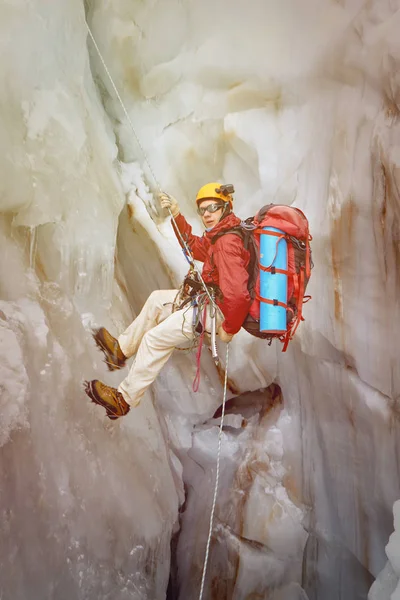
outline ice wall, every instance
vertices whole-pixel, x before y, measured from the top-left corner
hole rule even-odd
[[[96,376],[115,384],[120,377],[107,373],[91,343],[90,326],[101,323],[118,332],[133,318],[151,289],[176,285],[187,267],[153,193],[154,182],[85,30],[84,12],[116,82],[161,186],[179,198],[184,214],[202,231],[193,206],[194,193],[207,180],[219,179],[236,184],[236,213],[245,218],[266,202],[294,203],[308,214],[312,231],[315,268],[310,288],[314,300],[305,309],[306,318],[287,356],[242,332],[232,343],[229,374],[231,395],[262,389],[234,410],[224,436],[223,477],[206,592],[209,598],[267,597],[276,600],[365,599],[371,583],[385,563],[384,547],[391,530],[391,505],[399,497],[397,401],[400,385],[396,343],[399,318],[399,124],[399,5],[391,0],[214,1],[130,0],[43,3],[36,0],[13,0],[1,6],[0,180],[1,366],[2,518],[0,591],[5,598],[164,598],[170,565],[169,545],[183,497],[182,479],[187,493],[180,517],[182,532],[176,543],[174,597],[195,598],[201,573],[218,421],[210,420],[220,401],[221,383],[209,356],[205,355],[200,394],[190,392],[194,368],[190,355],[177,353],[139,409],[118,423],[105,423],[101,410],[90,407],[81,389],[81,379]],[[269,403],[272,381],[281,385],[281,401]]]

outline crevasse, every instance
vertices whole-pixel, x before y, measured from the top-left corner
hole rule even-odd
[[[91,341],[90,328],[102,324],[117,334],[133,319],[152,289],[176,287],[186,271],[186,263],[157,200],[154,181],[86,32],[87,18],[162,188],[175,196],[198,233],[201,229],[192,199],[205,181],[217,179],[235,184],[235,212],[245,218],[270,201],[296,205],[307,214],[313,236],[314,268],[305,318],[287,354],[241,332],[231,345],[230,401],[222,449],[222,477],[206,589],[206,598],[297,600],[362,600],[370,593],[370,600],[395,600],[399,576],[397,532],[391,537],[386,564],[385,545],[393,529],[392,505],[399,497],[398,403],[400,382],[398,357],[400,204],[399,197],[399,7],[391,0],[279,0],[180,2],[176,0],[59,1],[6,0],[0,8],[1,87],[0,98],[0,342],[0,465],[1,477],[0,596],[5,599],[161,599],[167,596],[187,600],[198,598],[213,483],[221,390],[220,378],[208,353],[203,354],[201,387],[197,395],[190,390],[195,368],[192,355],[177,351],[138,409],[116,423],[106,422],[102,411],[88,403],[81,380],[95,376],[115,385],[120,375],[108,373]]]

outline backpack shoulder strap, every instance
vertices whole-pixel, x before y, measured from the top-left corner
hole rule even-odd
[[[219,239],[223,236],[228,234],[232,234],[236,235],[242,239],[243,241],[244,239],[244,232],[241,226],[239,224],[239,226],[217,233],[216,235],[211,238],[211,244],[214,245],[218,239]]]

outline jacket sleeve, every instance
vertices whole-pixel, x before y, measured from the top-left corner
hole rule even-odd
[[[249,275],[246,267],[249,259],[249,253],[244,249],[242,241],[238,236],[228,234],[223,236],[216,242],[214,256],[214,261],[218,270],[219,286],[223,294],[224,298],[220,306],[225,318],[223,325],[223,329],[230,334],[234,334],[239,331],[249,311],[252,300],[248,291],[247,287]]]
[[[194,259],[204,262],[207,256],[207,252],[204,238],[192,234],[192,228],[183,216],[179,213],[172,222],[172,225],[176,236],[182,248],[183,247],[177,228],[185,241],[189,247]]]

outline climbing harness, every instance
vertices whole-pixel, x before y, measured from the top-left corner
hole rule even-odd
[[[224,420],[227,391],[228,365],[229,359],[229,342],[226,349],[225,373],[224,384],[224,393],[223,398],[221,419],[220,423],[218,439],[217,461],[216,468],[216,475],[213,499],[209,525],[209,529],[202,575],[201,585],[199,597],[199,600],[202,600],[203,596],[206,575],[208,563],[210,546],[212,535],[216,502],[219,482],[220,464],[221,445],[222,441],[223,425]]]
[[[205,333],[210,333],[210,341],[211,353],[217,367],[220,363],[218,355],[216,342],[217,328],[217,314],[218,308],[215,307],[215,297],[218,296],[218,287],[213,284],[207,285],[208,295],[203,291],[203,285],[198,281],[196,273],[191,270],[184,280],[179,290],[174,302],[174,310],[181,310],[190,304],[193,309],[192,328],[193,334],[198,334],[194,344],[190,347],[190,351],[196,344],[198,337],[202,346]],[[211,325],[211,331],[208,332],[206,326],[207,313],[205,311],[202,319],[202,309],[206,303],[209,307],[209,314]],[[210,304],[208,300],[210,295],[214,303]],[[182,347],[177,349],[184,350]]]

